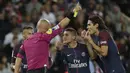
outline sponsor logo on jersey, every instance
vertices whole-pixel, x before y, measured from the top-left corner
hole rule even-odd
[[[69,63],[68,66],[69,64],[69,68],[78,68],[87,67],[87,63],[83,63],[75,64]]]
[[[101,41],[100,44],[106,44],[108,42],[106,41]]]
[[[76,59],[75,60],[74,58],[73,63],[70,63],[68,64],[69,68],[78,68],[87,67],[87,62],[81,62],[80,60]]]

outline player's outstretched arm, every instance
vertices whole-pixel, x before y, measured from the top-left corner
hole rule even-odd
[[[19,73],[22,61],[22,59],[17,57],[16,59],[15,66],[14,73]]]
[[[81,7],[78,2],[77,4],[73,10],[73,12],[72,12],[66,16],[63,20],[62,19],[60,23],[59,21],[59,25],[63,28],[64,28],[69,24],[70,20],[77,16],[78,13],[81,9]]]

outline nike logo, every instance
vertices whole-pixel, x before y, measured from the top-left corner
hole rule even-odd
[[[67,56],[73,55],[71,54],[67,54]]]

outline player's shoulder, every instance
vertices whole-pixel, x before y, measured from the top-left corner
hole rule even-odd
[[[109,34],[108,30],[104,30],[100,31],[100,33],[105,33]]]
[[[78,50],[82,52],[88,52],[87,45],[84,43],[79,43],[78,41]]]
[[[78,43],[78,47],[86,47],[86,44],[84,43],[76,42]]]
[[[103,30],[99,32],[99,36],[110,36],[109,31],[105,30]]]

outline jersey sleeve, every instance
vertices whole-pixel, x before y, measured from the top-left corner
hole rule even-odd
[[[99,44],[100,42],[100,46],[104,45],[108,45],[108,41],[110,37],[109,33],[106,31],[101,32],[99,34],[100,40]]]
[[[63,31],[63,27],[62,29],[61,26],[59,24],[50,29],[45,33],[47,33],[47,37],[49,41],[57,35],[59,34]]]
[[[17,57],[22,58],[23,60],[25,52],[24,47],[25,46],[21,45],[20,49],[17,55]]]
[[[15,63],[15,62],[19,49],[14,49],[13,48],[12,53],[11,63]]]

